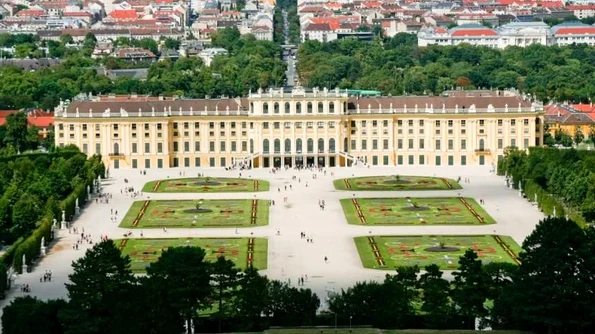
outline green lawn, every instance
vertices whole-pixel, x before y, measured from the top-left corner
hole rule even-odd
[[[196,246],[203,248],[206,253],[206,261],[215,261],[217,257],[223,256],[227,259],[232,260],[239,269],[246,269],[248,262],[248,248],[249,238],[175,238],[152,239],[123,239],[119,240],[120,249],[124,255],[129,255],[131,259],[131,269],[137,273],[144,273],[147,266],[152,262],[157,261],[163,251],[169,247]],[[263,238],[254,238],[254,250],[252,260],[252,266],[260,270],[267,269],[267,239]]]
[[[459,225],[492,224],[496,223],[493,219],[473,198],[445,197],[443,198],[357,198],[341,199],[341,204],[347,220],[349,224],[362,225]],[[356,207],[356,204],[360,206],[361,216]],[[466,202],[470,208],[465,205],[462,200]]]
[[[145,184],[142,191],[147,192],[183,193],[203,193],[226,192],[246,192],[269,191],[269,182],[261,180],[242,178],[208,177],[202,177],[200,178],[189,178],[169,179],[152,181]]]
[[[336,189],[341,190],[368,191],[403,191],[426,190],[450,190],[463,188],[453,179],[433,177],[411,176],[399,176],[398,179],[394,176],[382,176],[360,177],[344,179],[338,179],[333,181]]]
[[[267,225],[269,217],[269,201],[263,200],[256,200],[256,220],[252,222],[253,200],[247,199],[240,200],[202,200],[201,209],[212,210],[208,212],[195,212],[195,204],[199,201],[185,200],[161,200],[139,201],[134,202],[121,223],[119,227],[130,228],[190,228],[195,227],[199,228],[236,227],[250,227]]]
[[[356,237],[355,242],[364,268],[383,269],[395,269],[400,266],[410,266],[417,265],[423,267],[432,264],[438,264],[442,270],[455,270],[458,266],[459,257],[463,255],[466,250],[470,248],[476,251],[479,257],[484,263],[493,262],[501,262],[516,263],[514,259],[505,251],[504,247],[497,242],[496,237],[486,235],[464,236],[436,236],[425,235],[421,236],[376,236]],[[522,248],[509,236],[498,236],[503,244],[507,245],[513,254],[518,254]],[[372,239],[384,264],[383,268],[379,262],[369,238]],[[433,247],[440,249],[441,243],[444,248],[451,247],[457,248],[447,251],[429,251],[428,248]]]

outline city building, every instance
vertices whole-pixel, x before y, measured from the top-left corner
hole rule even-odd
[[[291,90],[275,89],[252,92],[245,97],[227,98],[186,99],[177,97],[121,96],[83,96],[61,103],[55,110],[56,146],[75,145],[88,155],[101,154],[106,164],[112,168],[222,167],[241,166],[262,167],[307,165],[330,166],[349,166],[354,164],[379,165],[494,165],[508,146],[528,147],[543,144],[543,104],[515,91],[448,91],[439,96],[355,97],[341,90],[295,88]]]
[[[544,119],[548,127],[548,131],[553,137],[558,130],[573,137],[578,130],[579,130],[587,137],[595,126],[595,106],[592,104],[550,104],[544,108]]]

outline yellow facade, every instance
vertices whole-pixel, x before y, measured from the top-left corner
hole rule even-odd
[[[129,97],[97,97],[63,104],[55,111],[56,146],[73,144],[89,155],[100,153],[107,165],[113,168],[236,167],[243,165],[254,167],[313,165],[334,167],[362,163],[370,165],[493,165],[509,145],[523,148],[543,144],[543,105],[509,91],[453,91],[440,96],[371,97],[354,98],[339,90],[306,90],[297,88],[291,91],[275,90],[252,92],[245,98],[187,100],[171,98]]]

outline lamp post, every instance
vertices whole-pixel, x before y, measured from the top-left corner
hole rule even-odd
[[[350,331],[352,327],[352,315],[350,315],[349,320],[350,320],[349,325]]]

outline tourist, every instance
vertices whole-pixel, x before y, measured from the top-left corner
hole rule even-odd
[[[325,263],[328,263],[328,259],[325,255],[324,259]]]

